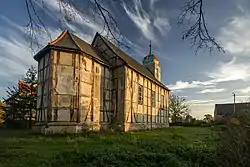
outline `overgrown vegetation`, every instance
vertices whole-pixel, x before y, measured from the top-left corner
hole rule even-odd
[[[210,123],[211,127],[185,127],[181,126],[155,130],[138,132],[124,133],[107,132],[103,133],[91,132],[86,132],[79,134],[61,134],[44,136],[36,134],[32,134],[28,131],[20,130],[1,130],[0,133],[0,167],[29,166],[43,167],[68,166],[151,166],[190,167],[205,167],[209,166],[220,167],[247,167],[250,162],[249,158],[250,154],[249,148],[250,144],[250,115],[247,113],[242,113],[224,124],[213,122]]]
[[[214,155],[215,149],[213,140],[210,128],[200,128],[172,127],[167,129],[161,129],[150,131],[132,133],[115,134],[117,133],[107,133],[103,134],[91,132],[83,134],[55,135],[45,136],[30,134],[25,131],[0,131],[0,151],[0,167],[26,166],[24,167],[34,166],[39,167],[44,166],[48,167],[67,166],[119,166],[152,166],[189,167],[197,167],[214,166]]]
[[[250,115],[249,111],[245,111],[247,112],[239,112],[229,119],[226,126],[224,127],[219,136],[220,141],[216,142],[217,154],[217,163],[219,167],[248,167],[250,163]]]

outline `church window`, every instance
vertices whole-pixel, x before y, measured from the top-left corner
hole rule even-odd
[[[164,108],[164,95],[161,95],[160,104],[160,106],[163,110]]]
[[[155,91],[152,91],[151,96],[151,103],[152,107],[155,107],[156,103],[156,98]]]
[[[159,78],[159,70],[160,69],[156,68],[156,78]]]
[[[138,87],[138,104],[143,104],[143,87],[144,86],[140,85]]]

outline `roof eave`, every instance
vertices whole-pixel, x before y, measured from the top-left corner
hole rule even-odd
[[[126,62],[127,66],[128,66],[142,75],[147,78],[151,81],[160,86],[169,91],[172,91],[168,88],[163,84],[162,85],[158,83],[152,79],[148,77],[144,74],[139,71],[130,65],[124,60],[122,60]],[[95,40],[97,36],[101,36],[100,37],[111,51],[116,55],[119,57],[115,52],[106,42],[103,38],[99,33],[96,33],[96,34],[93,41],[94,43],[94,39]]]
[[[46,54],[49,49],[49,45],[48,45],[45,47],[33,56],[33,58],[37,61],[39,61],[41,57],[45,54]]]
[[[152,79],[142,73],[127,63],[125,64],[134,70],[142,75],[146,78],[153,82],[159,86],[169,91],[172,91],[162,83],[162,85],[158,83]],[[159,80],[159,82],[160,82],[160,81]]]

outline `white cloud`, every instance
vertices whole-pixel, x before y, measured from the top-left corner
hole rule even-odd
[[[7,24],[3,25],[5,26],[0,27],[0,32],[5,32],[4,34],[0,34],[0,64],[1,62],[0,71],[0,78],[3,78],[2,79],[0,83],[1,96],[5,95],[5,92],[1,92],[7,88],[7,86],[12,86],[9,84],[16,84],[18,79],[20,79],[25,73],[25,72],[28,68],[28,67],[32,65],[37,66],[37,64],[33,57],[32,51],[29,49],[30,41],[26,38],[24,38],[24,32],[22,26],[19,25],[13,22],[7,18],[1,17],[0,16],[0,21],[5,20]],[[59,31],[58,31],[54,29],[49,29],[53,38],[59,35]],[[45,35],[44,37],[43,34],[37,34],[39,39],[44,42],[42,44],[46,44],[48,43],[44,40],[41,39],[45,39]]]
[[[212,88],[214,89],[205,89],[198,92],[199,93],[203,94],[208,93],[217,93],[225,91],[227,89],[222,88],[218,89],[216,88]]]
[[[133,8],[129,7],[124,3],[123,2],[123,7],[125,11],[129,17],[132,21],[137,27],[139,29],[146,39],[151,40],[155,43],[159,43],[158,42],[156,39],[156,35],[154,31],[154,29],[158,30],[161,34],[162,35],[166,35],[167,33],[171,28],[168,18],[160,15],[157,13],[152,8],[152,14],[145,11],[142,6],[141,0],[136,0],[134,1],[133,2]],[[150,4],[151,8],[156,1],[157,0],[151,0]]]
[[[181,81],[177,81],[176,83],[171,85],[167,85],[167,87],[168,87],[172,90],[177,90],[188,89],[195,88],[206,87],[210,87],[214,86],[214,83],[213,83],[209,81],[205,81],[203,82],[199,81],[185,82]]]
[[[211,103],[215,101],[213,100],[190,100],[189,99],[188,104],[192,105],[196,105],[207,104],[211,104]]]
[[[96,14],[90,11],[83,14],[83,13],[77,10],[73,7],[72,6],[68,6],[68,10],[73,14],[70,22],[63,22],[65,27],[72,31],[76,32],[78,36],[82,38],[88,42],[91,42],[95,33],[97,32],[102,33],[107,33],[107,29],[104,29],[104,24],[103,20],[98,17],[94,17]],[[44,3],[45,3],[47,7],[49,12],[47,13],[53,13],[49,15],[55,22],[61,21],[60,20],[64,17],[65,13],[64,12],[60,12],[60,8],[58,3],[57,1],[45,0]]]
[[[154,21],[154,25],[160,32],[162,36],[165,36],[167,33],[166,32],[170,31],[171,27],[168,19],[166,18],[160,17],[156,17]]]
[[[219,34],[218,39],[221,43],[225,50],[232,54],[236,54],[240,56],[249,56],[250,54],[250,31],[248,31],[248,30],[250,26],[250,15],[248,14],[240,16],[231,18],[231,19],[226,26],[222,27]]]
[[[230,62],[226,63],[219,63],[217,66],[212,72],[208,73],[207,74],[208,77],[211,78],[210,82],[218,83],[221,82],[235,81],[238,80],[246,81],[250,79],[250,75],[249,70],[250,72],[250,68],[249,64],[245,63],[236,63],[236,58],[234,57]]]
[[[235,57],[233,57],[233,59],[227,63],[223,63],[221,62],[215,65],[215,69],[210,72],[205,74],[208,78],[207,80],[199,81],[183,82],[185,81],[178,81],[174,84],[167,86],[176,93],[181,92],[181,94],[184,95],[181,91],[183,90],[190,89],[198,89],[200,90],[195,92],[201,95],[199,95],[201,99],[205,98],[201,94],[213,94],[218,93],[220,97],[223,96],[223,92],[227,92],[226,91],[228,88],[226,86],[219,88],[216,86],[219,84],[223,84],[224,86],[227,82],[234,81],[240,81],[249,82],[250,80],[250,66],[247,62],[241,63],[237,63]],[[224,93],[226,98],[225,99],[218,99],[213,102],[216,103],[221,103],[230,101],[233,98],[227,98],[231,94],[227,95]],[[246,94],[250,92],[250,87],[248,87],[243,89],[237,90],[238,94],[242,95]],[[197,101],[195,105],[212,105],[210,104],[197,104]],[[210,95],[212,96],[206,96],[206,98],[209,97],[213,99],[215,96]],[[237,98],[243,100],[241,99],[243,98],[238,96]],[[191,101],[192,100],[193,96],[190,96]],[[232,93],[235,90],[231,90]],[[196,97],[199,96],[196,93]]]
[[[235,90],[235,92],[238,92],[244,94],[249,94],[250,92],[250,86],[247,87]]]
[[[150,5],[151,11],[153,9],[155,5],[154,4],[159,1],[161,0],[150,0]]]
[[[209,114],[214,115],[214,106],[213,104],[211,105],[193,105],[189,108],[191,108],[191,115],[197,119],[203,119],[205,114]]]
[[[134,3],[134,9],[130,9],[124,4],[123,6],[126,12],[130,18],[141,31],[146,38],[150,40],[152,40],[154,39],[154,35],[152,27],[150,24],[150,18],[148,14],[143,10],[142,5],[140,0],[135,0]]]
[[[240,12],[245,13],[246,11],[244,7],[242,5],[238,4],[237,7]]]
[[[172,90],[179,90],[184,89],[195,88],[199,86],[196,84],[191,83],[187,82],[177,81],[175,84],[171,85],[167,85],[167,87],[168,87]]]

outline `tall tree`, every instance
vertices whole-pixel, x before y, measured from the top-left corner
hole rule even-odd
[[[37,82],[38,84],[37,77],[37,71],[35,67],[33,66],[31,66],[27,71],[23,79],[23,82],[24,80],[26,87],[29,89],[25,89],[26,93],[26,104],[29,111],[29,126],[31,129],[32,123],[32,119],[34,118],[35,114],[37,98]]]
[[[210,114],[206,114],[205,113],[204,118],[203,120],[207,122],[212,122],[213,120],[213,116]]]
[[[69,0],[57,0],[57,4],[60,11],[60,22],[64,22],[69,23],[73,21],[78,16],[84,21],[90,21],[85,19],[87,14],[86,10],[83,6],[88,6],[88,10],[94,13],[95,17],[101,18],[103,22],[103,32],[107,32],[106,36],[112,39],[119,44],[123,44],[122,40],[123,36],[121,32],[118,24],[114,16],[110,10],[106,6],[107,3],[112,3],[112,5],[117,5],[129,2],[124,0],[87,0],[83,1]],[[204,9],[204,0],[188,0],[183,6],[180,11],[180,15],[177,18],[179,25],[188,24],[188,28],[184,30],[182,37],[183,40],[189,39],[192,46],[196,46],[196,52],[200,49],[207,49],[211,52],[215,48],[220,51],[224,51],[220,45],[215,39],[209,32],[206,21]],[[28,16],[27,32],[30,37],[34,39],[35,43],[37,38],[37,32],[41,30],[47,34],[51,38],[50,32],[48,31],[44,17],[42,17],[44,13],[54,14],[54,11],[49,8],[43,0],[25,0],[26,8]],[[31,49],[33,46],[31,42]],[[42,13],[40,8],[42,7]]]
[[[32,65],[27,71],[23,79],[18,82],[18,86],[8,87],[6,93],[7,91],[7,97],[5,100],[6,106],[4,107],[6,112],[6,118],[7,124],[25,122],[29,119],[29,126],[31,129],[32,118],[33,120],[36,108],[36,104],[37,88],[36,90],[37,84],[37,72],[36,70]]]
[[[21,121],[21,122],[25,120],[26,111],[24,110],[24,106],[22,98],[21,93],[19,93],[19,90],[17,86],[11,86],[13,87],[8,87],[6,91],[7,95],[7,98],[4,99],[5,104],[6,104],[4,108],[5,114],[6,114],[5,119],[7,125],[11,125]]]
[[[189,114],[187,114],[185,118],[185,122],[191,122],[193,119],[193,117]]]
[[[5,114],[4,109],[4,104],[1,100],[0,102],[0,123],[1,125],[4,121]]]
[[[174,122],[182,121],[182,119],[190,113],[190,108],[188,104],[186,103],[186,99],[184,97],[178,96],[174,94],[170,94],[170,98],[169,111],[170,117],[173,123]]]

